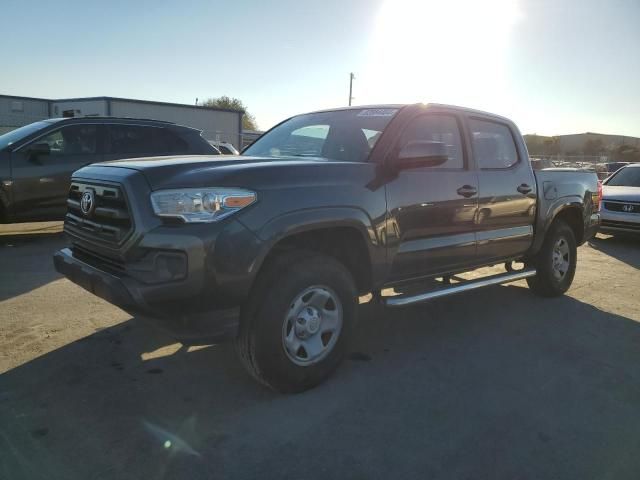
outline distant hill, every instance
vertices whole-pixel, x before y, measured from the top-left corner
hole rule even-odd
[[[604,155],[611,157],[616,160],[640,161],[640,138],[620,135],[601,134],[590,132],[585,133],[553,136],[545,136],[534,134],[523,135],[530,154],[535,155],[589,155],[593,156]]]

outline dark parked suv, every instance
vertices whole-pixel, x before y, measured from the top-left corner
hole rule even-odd
[[[97,162],[137,157],[199,154],[216,155],[219,151],[202,138],[199,130],[162,121],[105,117],[84,117],[80,118],[50,119],[33,123],[0,136],[0,223],[62,219],[65,215],[71,174],[86,165]]]

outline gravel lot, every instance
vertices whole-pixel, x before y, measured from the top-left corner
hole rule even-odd
[[[303,394],[285,397],[261,388],[244,373],[230,345],[186,347],[59,277],[52,268],[51,253],[66,243],[57,223],[0,226],[0,479],[71,479],[348,478],[359,479],[639,479],[640,470],[640,241],[603,236],[580,248],[576,282],[566,297],[544,300],[531,295],[524,282],[482,290],[399,311],[386,311],[372,304],[362,305],[358,338],[350,358],[325,385]]]

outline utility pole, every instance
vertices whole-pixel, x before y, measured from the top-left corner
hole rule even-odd
[[[353,81],[355,78],[355,76],[353,72],[350,73],[349,92],[349,98],[348,105],[351,106],[352,104],[353,97],[352,92]]]

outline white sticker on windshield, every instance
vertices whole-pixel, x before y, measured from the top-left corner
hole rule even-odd
[[[366,109],[359,112],[357,116],[360,117],[386,117],[393,116],[399,109],[381,108],[379,109]]]

